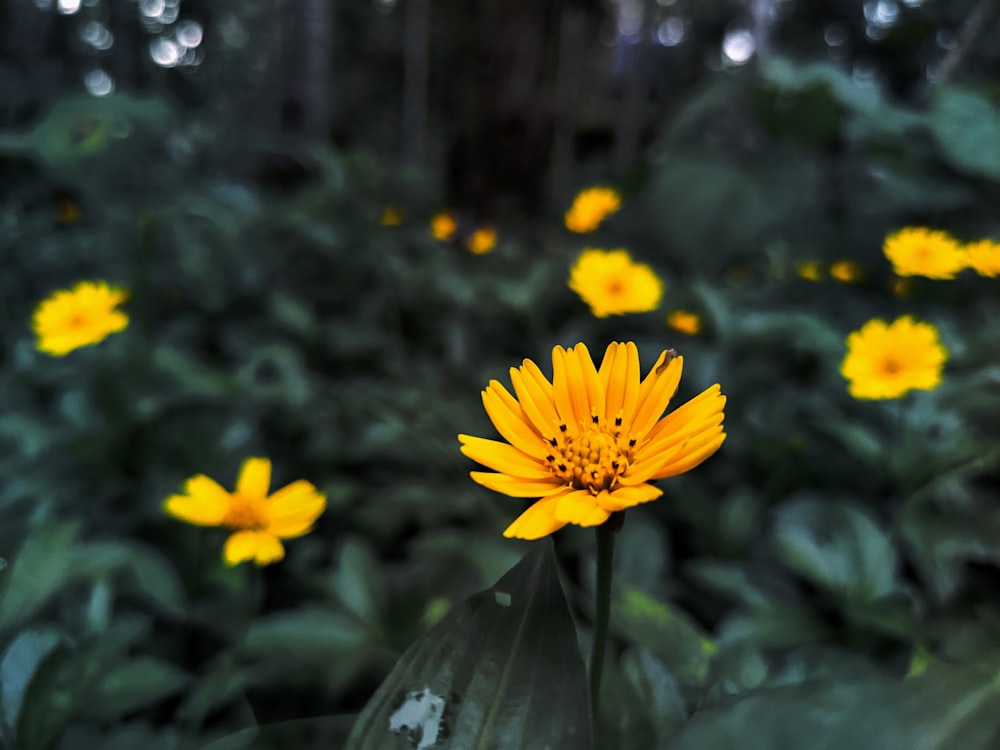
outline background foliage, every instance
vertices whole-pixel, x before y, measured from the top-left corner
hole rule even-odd
[[[552,345],[635,339],[647,364],[668,345],[686,356],[681,401],[718,381],[728,397],[725,447],[699,470],[665,483],[663,500],[630,512],[618,543],[613,635],[598,746],[624,748],[989,748],[1000,742],[1000,473],[999,281],[973,276],[892,286],[880,242],[906,223],[945,228],[962,240],[1000,236],[1000,115],[997,108],[996,2],[793,2],[528,3],[444,2],[165,3],[157,17],[146,2],[39,3],[0,8],[2,309],[0,463],[0,746],[31,750],[342,747],[353,721],[405,649],[472,593],[493,584],[532,547],[499,536],[523,504],[473,485],[454,435],[492,433],[477,391],[526,356],[545,363]],[[289,543],[285,562],[262,570],[221,564],[222,532],[188,527],[163,515],[161,501],[197,472],[230,485],[248,455],[270,456],[278,484],[306,477],[329,496],[315,533]],[[908,313],[936,324],[951,355],[942,387],[895,402],[854,402],[838,373],[846,335],[869,319]],[[131,327],[101,344],[56,360],[35,351],[29,323],[38,300],[85,277],[128,286]],[[583,246],[627,247],[668,282],[662,311],[597,321],[565,286],[569,265]],[[590,642],[593,543],[588,531],[569,527],[555,536],[556,557],[581,644]],[[590,237],[569,235],[560,222],[575,190],[598,181],[622,187],[625,208]],[[499,247],[484,257],[430,237],[426,220],[445,205],[458,210],[461,235],[487,220],[499,230]],[[192,58],[165,68],[151,53],[193,19],[205,30]],[[800,279],[797,263],[856,259],[866,276],[855,284]],[[674,306],[697,311],[706,326],[696,337],[669,331],[663,317]],[[752,35],[754,57],[739,61],[723,51],[740,31]],[[114,35],[108,48],[85,41],[93,21]],[[99,71],[118,89],[102,97],[86,93]],[[401,226],[379,224],[388,204],[403,209]]]

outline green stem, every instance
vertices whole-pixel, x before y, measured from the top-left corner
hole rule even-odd
[[[592,719],[596,727],[598,712],[601,683],[608,630],[610,611],[615,527],[610,520],[596,528],[597,546],[596,599],[594,633],[590,663],[590,691]]]

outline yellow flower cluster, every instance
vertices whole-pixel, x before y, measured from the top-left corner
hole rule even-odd
[[[514,497],[538,499],[505,530],[504,536],[535,540],[568,525],[595,526],[606,522],[611,514],[658,498],[663,492],[650,482],[678,475],[694,468],[716,452],[726,438],[723,427],[725,399],[717,383],[666,416],[662,416],[678,388],[684,360],[672,350],[663,351],[644,379],[640,379],[639,353],[635,343],[610,343],[598,368],[582,342],[569,350],[557,345],[552,351],[553,373],[551,382],[531,359],[524,359],[522,367],[509,369],[515,394],[493,379],[482,393],[485,410],[505,442],[459,434],[463,454],[493,471],[472,471],[469,476],[484,487]]]
[[[936,327],[928,323],[916,321],[909,316],[904,316],[889,324],[880,319],[873,319],[847,337],[847,352],[839,371],[849,383],[849,393],[857,399],[896,399],[913,390],[932,390],[940,384],[947,351],[941,343]]]
[[[110,286],[104,281],[81,281],[72,288],[55,292],[38,305],[33,315],[32,326],[37,338],[37,349],[53,356],[63,356],[76,349],[101,342],[111,334],[123,330],[129,323],[129,317],[117,308],[128,298],[128,292],[124,288]]]
[[[183,521],[200,526],[222,526],[233,530],[224,546],[223,558],[228,565],[235,565],[245,561],[252,561],[261,566],[282,560],[285,553],[281,540],[299,537],[309,532],[326,507],[326,499],[310,482],[298,480],[269,495],[272,462],[265,458],[249,458],[244,461],[234,491],[230,493],[209,477],[200,474],[186,480],[183,493],[168,497],[164,503],[165,512]]]
[[[983,277],[995,277],[1000,275],[1000,243],[989,239],[981,239],[963,245],[945,232],[921,227],[906,227],[886,236],[883,251],[892,264],[895,274],[900,277],[919,276],[935,279],[954,279],[963,269],[970,268]]]
[[[609,187],[595,186],[581,191],[575,198],[570,208],[564,216],[565,226],[571,231],[577,233],[589,233],[594,231],[606,218],[620,209],[621,205],[621,198],[617,191]]]
[[[593,315],[600,318],[628,313],[652,311],[659,306],[664,284],[649,265],[641,263],[636,263],[626,249],[605,250],[594,248],[583,249],[570,271],[568,285],[590,308]]]

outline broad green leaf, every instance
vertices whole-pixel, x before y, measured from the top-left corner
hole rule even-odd
[[[126,713],[149,706],[183,689],[190,680],[188,675],[170,663],[148,656],[139,656],[119,664],[106,671],[87,695],[88,699],[86,709],[89,714],[106,719],[116,719]]]
[[[931,130],[947,157],[955,167],[963,171],[1000,180],[1000,116],[988,100],[972,92],[942,85],[934,90],[933,108],[928,121]]]
[[[445,619],[408,649],[361,713],[348,742],[347,750],[570,750],[587,750],[592,746],[586,678],[573,624],[558,576],[551,541],[545,540],[490,588],[457,605]]]
[[[778,512],[773,532],[773,538],[779,556],[789,568],[816,585],[851,601],[867,602],[889,594],[896,586],[897,555],[891,541],[865,511],[841,502],[837,503],[806,497],[785,504]]]
[[[353,540],[346,543],[340,553],[338,568],[331,577],[330,587],[342,603],[363,621],[374,628],[378,628],[380,613],[383,607],[380,593],[386,589],[379,578],[377,561],[369,547],[357,541]]]
[[[730,702],[697,713],[666,750],[829,750],[897,750],[994,750],[1000,733],[1000,712],[995,711],[1000,699],[1000,665],[995,663],[962,668],[931,667],[923,675],[898,681],[874,677],[816,680],[780,688],[769,688],[742,695]]]
[[[76,567],[75,542],[78,524],[71,522],[47,526],[39,529],[25,540],[9,568],[0,579],[0,634],[19,622],[28,620],[54,596],[58,591],[78,574]]]
[[[137,595],[147,598],[170,614],[179,615],[184,611],[184,594],[179,575],[167,559],[153,548],[134,541],[109,541],[84,544],[79,551],[81,573],[95,577],[102,577],[114,574],[124,574],[128,589],[134,589]]]
[[[664,662],[681,683],[689,685],[702,685],[708,674],[710,657],[716,646],[694,623],[686,614],[678,608],[667,604],[635,588],[624,586],[615,588],[611,616],[611,623],[614,629],[648,650]]]
[[[0,659],[0,718],[7,727],[8,731],[13,731],[17,726],[25,694],[31,682],[42,663],[60,644],[63,639],[62,633],[51,629],[34,629],[22,632],[10,642]]]

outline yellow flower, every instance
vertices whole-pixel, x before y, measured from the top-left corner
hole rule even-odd
[[[702,320],[697,314],[687,310],[681,309],[675,309],[668,314],[666,320],[667,325],[674,330],[689,335],[694,335],[698,333],[702,330]]]
[[[884,252],[893,265],[894,272],[900,276],[921,276],[937,279],[952,279],[967,266],[967,259],[958,242],[945,232],[919,227],[907,227],[885,237]]]
[[[797,263],[795,267],[796,275],[800,278],[810,281],[820,281],[823,276],[823,270],[820,262],[812,260]]]
[[[591,233],[610,215],[618,211],[621,205],[620,195],[612,187],[598,187],[586,188],[576,196],[570,208],[566,213],[564,218],[566,227],[571,231],[578,233]]]
[[[441,211],[432,217],[430,223],[431,234],[437,239],[443,241],[449,241],[453,239],[457,232],[457,223],[453,214],[449,211]]]
[[[862,267],[858,262],[847,259],[842,259],[832,263],[829,269],[829,273],[830,277],[838,281],[846,283],[851,283],[861,281],[864,276],[864,271]]]
[[[1000,275],[1000,243],[987,239],[967,244],[966,250],[968,266],[975,270],[980,276],[993,277]]]
[[[591,527],[605,522],[612,513],[658,498],[663,492],[649,482],[687,472],[715,453],[724,441],[723,410],[726,401],[717,383],[661,419],[680,382],[683,360],[673,350],[663,351],[641,383],[638,348],[631,342],[610,344],[597,370],[584,343],[567,350],[557,345],[553,350],[553,381],[549,381],[534,362],[526,358],[521,367],[510,370],[515,396],[494,379],[482,393],[485,410],[506,443],[460,434],[463,454],[497,473],[473,470],[469,476],[484,487],[513,497],[539,498],[506,529],[504,536],[528,539],[542,538],[569,523]]]
[[[81,281],[71,289],[57,291],[41,302],[34,311],[32,325],[37,338],[37,349],[53,356],[63,356],[78,348],[98,343],[111,334],[123,330],[129,323],[128,316],[116,308],[128,297],[127,291],[118,287],[112,287],[104,282]]]
[[[847,337],[847,352],[840,369],[842,376],[848,380],[850,394],[859,399],[892,399],[901,397],[913,389],[932,390],[940,384],[947,352],[939,340],[937,329],[931,324],[915,321],[909,316],[904,316],[889,324],[879,319],[873,319]]]
[[[404,216],[403,212],[398,207],[393,205],[390,205],[385,207],[380,219],[380,224],[383,226],[398,226],[403,222]]]
[[[490,227],[479,227],[472,233],[467,242],[467,247],[470,252],[479,255],[488,253],[494,249],[497,243],[497,236],[495,230]]]
[[[629,253],[625,249],[608,250],[589,248],[583,250],[571,269],[568,285],[575,292],[590,306],[593,315],[600,318],[634,312],[646,312],[657,308],[660,302],[663,286],[662,282],[649,265],[634,262]]]
[[[199,474],[186,481],[183,494],[169,496],[164,503],[165,512],[181,520],[199,526],[221,526],[236,530],[229,537],[224,547],[223,557],[228,566],[251,560],[260,566],[281,560],[285,554],[281,540],[298,537],[308,533],[327,505],[325,497],[308,481],[298,480],[268,496],[272,463],[267,458],[249,458],[244,461],[234,492],[230,493],[209,477]]]

